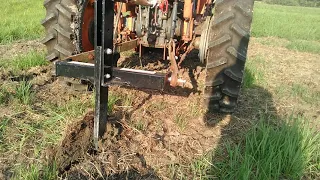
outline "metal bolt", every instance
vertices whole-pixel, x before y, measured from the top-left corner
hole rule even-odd
[[[105,77],[106,78],[108,79],[112,77],[111,76],[110,74],[106,74]]]
[[[112,49],[108,48],[105,50],[106,54],[111,55],[113,53]]]

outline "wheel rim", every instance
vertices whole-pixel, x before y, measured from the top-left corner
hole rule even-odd
[[[94,3],[93,5],[94,0],[87,0],[84,5],[83,8],[81,21],[80,32],[81,30],[80,35],[81,51],[86,52],[86,51],[90,51],[94,49]]]

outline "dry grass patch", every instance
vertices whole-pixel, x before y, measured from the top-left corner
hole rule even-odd
[[[283,114],[290,114],[293,112],[300,112],[310,118],[319,118],[317,112],[319,93],[319,82],[315,80],[320,78],[320,74],[318,72],[320,68],[320,64],[318,61],[320,55],[316,54],[304,53],[292,51],[281,47],[274,47],[261,44],[254,39],[250,45],[249,57],[263,56],[264,60],[264,79],[266,79],[266,84],[264,87],[268,89],[273,96],[276,109]]]
[[[320,54],[320,43],[319,41],[305,40],[288,40],[283,38],[269,37],[262,37],[260,38],[251,38],[256,42],[258,42],[262,44],[263,45],[271,46],[272,47],[284,47],[290,50],[292,50],[302,52],[307,52],[316,54]]]

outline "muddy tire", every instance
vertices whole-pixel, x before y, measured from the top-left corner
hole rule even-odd
[[[46,34],[45,38],[41,42],[46,45],[48,54],[46,57],[46,59],[53,62],[53,61],[65,58],[72,55],[76,52],[76,34],[75,30],[76,22],[76,16],[78,12],[77,1],[73,0],[44,0],[44,6],[46,9],[46,17],[42,20],[41,24],[44,26]]]
[[[235,111],[238,98],[242,84],[250,33],[253,11],[254,0],[216,0],[214,18],[211,18],[208,30],[208,36],[206,64],[206,76],[204,96],[204,101],[206,106],[210,112],[214,112],[231,113]]]

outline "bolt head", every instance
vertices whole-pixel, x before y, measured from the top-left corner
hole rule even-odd
[[[111,75],[110,74],[106,74],[105,77],[105,78],[110,79],[111,77]]]
[[[106,50],[106,54],[111,55],[113,53],[112,49],[108,48]]]

